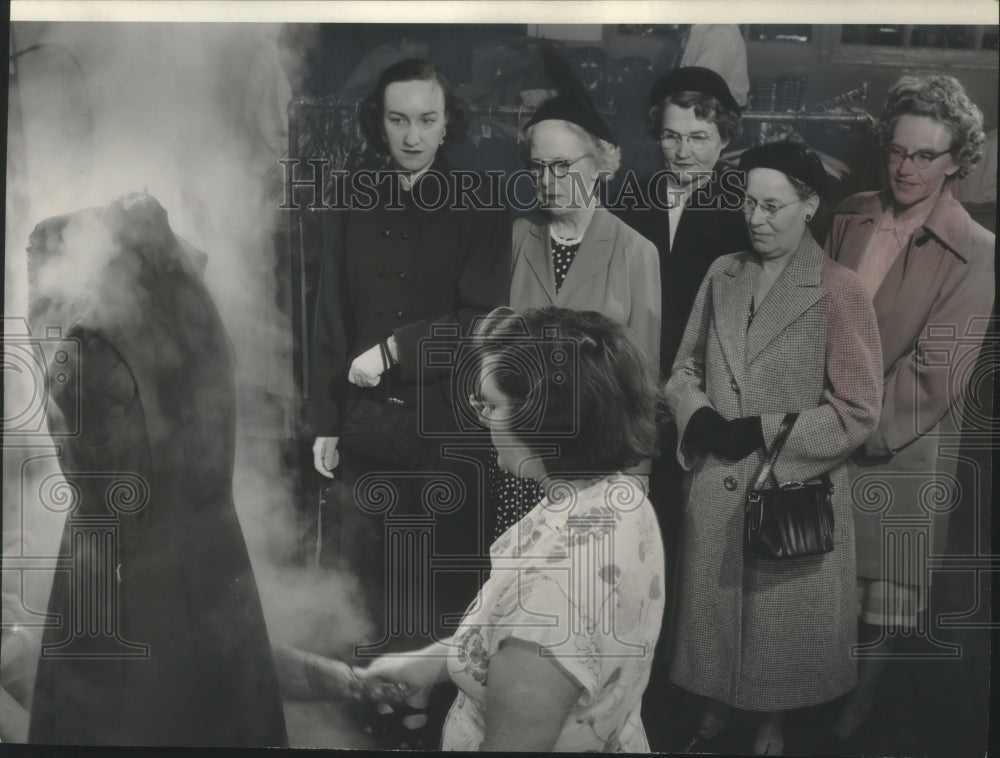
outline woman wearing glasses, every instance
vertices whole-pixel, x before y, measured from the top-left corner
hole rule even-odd
[[[466,612],[454,637],[412,655],[383,656],[360,674],[369,681],[405,682],[409,688],[421,688],[450,678],[460,690],[445,722],[441,749],[464,751],[649,752],[639,711],[663,612],[663,555],[656,518],[637,477],[621,473],[652,454],[656,441],[654,384],[646,376],[645,359],[620,325],[597,313],[548,307],[517,314],[506,308],[497,309],[479,326],[479,392],[471,399],[499,452],[503,468],[540,482],[545,497],[491,548],[491,574]],[[546,459],[538,455],[554,444],[562,448],[560,458]]]
[[[661,300],[663,312],[660,351],[661,375],[668,378],[698,288],[714,258],[749,248],[749,240],[741,212],[743,182],[740,173],[720,162],[722,151],[740,135],[740,108],[723,78],[713,71],[702,67],[687,67],[674,70],[657,80],[650,93],[647,120],[649,133],[659,144],[664,166],[645,183],[641,204],[629,211],[623,211],[620,217],[657,246],[661,273]]]
[[[783,711],[828,702],[849,691],[856,681],[850,646],[854,643],[855,555],[845,459],[868,437],[878,420],[882,367],[877,327],[871,303],[856,275],[827,258],[806,227],[825,195],[826,177],[818,157],[799,145],[785,141],[749,149],[739,165],[747,174],[744,214],[753,250],[721,257],[713,263],[698,293],[665,394],[679,431],[678,460],[688,474],[688,493],[680,523],[675,644],[670,680],[709,701],[687,749],[714,738],[727,725],[733,708],[758,712],[753,754],[778,755],[785,749],[781,722]],[[787,412],[800,414],[773,469],[778,483],[812,480],[827,472],[833,486],[834,533],[832,553],[782,561],[761,560],[744,548],[744,511],[748,490]]]
[[[665,381],[669,376],[698,289],[712,261],[722,255],[749,249],[750,243],[742,214],[743,180],[741,173],[721,162],[722,151],[740,135],[740,109],[725,80],[713,70],[700,67],[682,67],[660,77],[650,91],[647,124],[649,135],[658,142],[664,166],[643,183],[642,201],[633,209],[621,211],[620,217],[655,244],[658,250],[662,312],[659,373]],[[681,510],[683,473],[670,451],[676,446],[676,430],[672,426],[664,427],[660,455],[651,462],[650,497],[659,516],[667,557],[668,575],[672,575],[676,552],[677,525]],[[652,688],[667,685],[670,642],[669,625],[658,650]],[[650,697],[647,708],[655,708],[656,698]]]
[[[598,199],[600,184],[611,177],[620,164],[620,153],[610,129],[557,51],[549,45],[542,47],[547,70],[558,86],[561,93],[543,103],[526,125],[521,142],[523,158],[534,179],[538,204],[537,211],[514,222],[510,305],[517,310],[552,305],[574,309],[596,311],[623,325],[645,357],[645,368],[651,381],[658,375],[660,322],[659,269],[655,247],[603,207]],[[519,481],[493,464],[490,482],[496,518],[493,537],[499,536],[538,502],[540,494],[534,481]]]
[[[875,305],[885,360],[883,411],[877,430],[853,458],[850,471],[858,506],[854,509],[861,604],[859,639],[876,656],[860,659],[858,686],[835,727],[838,738],[847,740],[870,714],[875,686],[893,642],[885,627],[911,629],[927,606],[930,577],[921,554],[886,554],[882,526],[887,519],[914,518],[922,524],[913,530],[932,529],[927,552],[944,552],[948,513],[954,505],[952,492],[940,503],[928,500],[927,488],[935,482],[952,481],[956,459],[938,454],[939,437],[957,435],[961,428],[961,399],[981,347],[984,329],[975,329],[975,319],[989,316],[994,298],[994,235],[974,222],[952,195],[952,183],[968,174],[981,158],[984,139],[982,115],[956,79],[945,75],[904,76],[890,89],[882,122],[889,189],[851,196],[836,209],[826,247],[833,259],[857,272]],[[881,487],[892,491],[886,508],[871,507]],[[935,359],[932,350],[951,355],[945,363]]]

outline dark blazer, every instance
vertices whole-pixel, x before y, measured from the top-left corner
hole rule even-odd
[[[410,402],[416,402],[418,381],[438,381],[442,391],[423,394],[433,414],[449,413],[443,372],[430,373],[419,369],[419,341],[432,335],[432,325],[456,325],[466,337],[474,319],[507,302],[511,251],[511,227],[508,212],[495,204],[488,209],[454,207],[456,174],[440,159],[431,167],[436,176],[424,175],[416,184],[432,204],[442,186],[449,192],[448,202],[433,210],[417,205],[408,193],[389,192],[396,179],[387,173],[379,184],[372,210],[325,211],[321,274],[310,356],[310,419],[316,436],[339,436],[347,403],[360,390],[346,381],[352,359],[392,334],[397,340],[400,364],[384,375],[378,389]],[[477,194],[485,204],[490,199]]]
[[[641,203],[631,210],[618,210],[618,216],[657,246],[660,262],[662,324],[660,332],[660,359],[661,375],[664,379],[669,376],[695,297],[711,263],[719,256],[749,249],[750,243],[744,219],[739,207],[743,194],[743,183],[739,172],[725,168],[721,163],[716,165],[714,179],[690,197],[671,246],[668,214],[664,200],[665,179],[656,180],[663,172],[656,173],[642,185]]]

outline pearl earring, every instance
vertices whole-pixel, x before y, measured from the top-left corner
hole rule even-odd
[[[813,216],[811,213],[807,213],[805,217],[805,220],[808,222],[812,220]]]

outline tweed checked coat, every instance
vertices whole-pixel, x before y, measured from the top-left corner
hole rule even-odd
[[[995,236],[973,220],[948,190],[943,192],[922,228],[917,229],[886,275],[873,300],[884,352],[883,409],[878,429],[853,459],[849,470],[858,507],[854,508],[859,576],[905,584],[929,582],[930,576],[910,560],[886,560],[884,530],[926,534],[929,551],[939,554],[945,551],[949,512],[957,504],[956,455],[941,452],[940,445],[959,445],[964,394],[982,345],[987,317],[991,314],[995,291]],[[844,200],[836,210],[825,249],[840,264],[856,270],[870,238],[891,198],[890,193],[865,192]],[[900,516],[911,525],[902,527]]]
[[[829,260],[808,233],[750,321],[750,303],[761,268],[757,255],[748,251],[717,258],[701,285],[667,388],[667,398],[679,429],[678,459],[689,475],[679,538],[676,645],[670,680],[684,688],[743,709],[770,711],[820,704],[841,695],[855,684],[856,673],[849,649],[855,638],[855,555],[845,459],[870,435],[878,420],[882,363],[874,311],[857,276]],[[760,415],[766,445],[770,447],[786,411],[800,414],[774,469],[778,482],[807,481],[828,472],[834,486],[835,548],[829,554],[780,562],[763,561],[744,553],[743,532],[745,495],[763,460],[761,450],[734,464],[710,454],[698,457],[683,441],[691,414],[710,405],[726,418]]]

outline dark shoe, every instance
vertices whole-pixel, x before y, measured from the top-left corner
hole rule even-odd
[[[874,698],[870,696],[861,700],[857,700],[852,697],[840,712],[833,728],[834,735],[839,742],[844,743],[848,742],[867,721],[871,714],[874,703]]]
[[[780,723],[774,724],[765,724],[758,728],[755,737],[753,748],[753,755],[760,756],[783,755],[784,751],[784,737],[782,728]]]
[[[728,709],[724,710],[721,716],[710,707],[702,716],[694,734],[682,749],[685,753],[708,752],[711,745],[728,724],[730,713]]]

